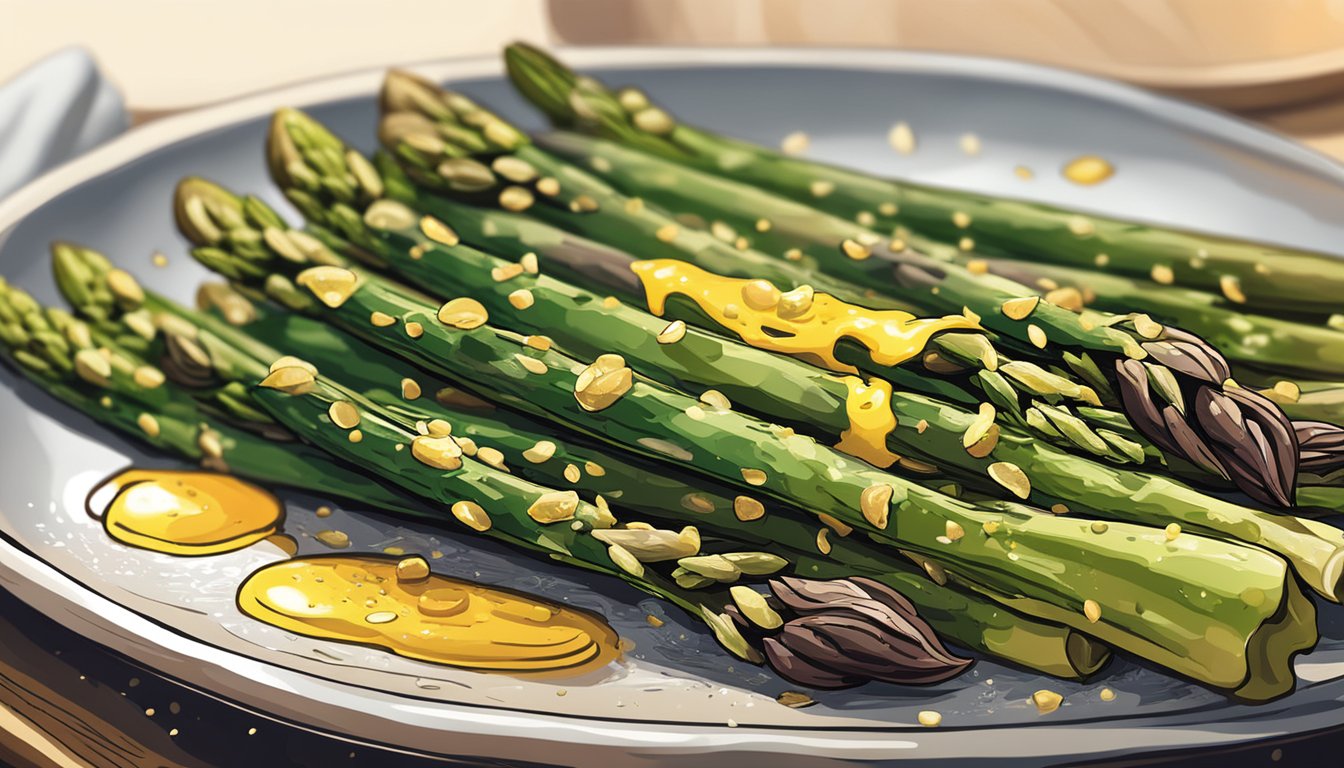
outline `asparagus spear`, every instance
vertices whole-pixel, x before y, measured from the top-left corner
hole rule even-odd
[[[848,415],[835,419],[848,390],[863,391],[806,365],[692,332],[669,343],[661,321],[623,305],[606,306],[597,296],[543,275],[519,274],[503,282],[494,278],[517,266],[462,245],[430,239],[421,214],[371,193],[385,188],[376,170],[366,168],[358,175],[372,186],[343,187],[334,181],[362,166],[360,156],[303,114],[283,111],[275,120],[270,141],[288,144],[268,154],[292,158],[287,167],[272,170],[288,196],[302,201],[307,217],[326,231],[325,243],[349,251],[355,242],[361,254],[441,299],[465,294],[479,300],[494,324],[529,335],[548,333],[564,352],[592,359],[617,342],[634,369],[668,385],[721,391],[734,403],[765,417],[781,417],[784,424],[834,438],[851,428]],[[1164,477],[1126,472],[1073,457],[994,425],[993,446],[967,445],[966,435],[978,427],[987,434],[992,427],[974,414],[927,398],[892,391],[888,398],[899,423],[910,425],[878,436],[893,451],[949,469],[979,488],[1002,490],[986,473],[994,461],[1009,461],[1032,477],[1032,498],[1043,506],[1064,504],[1077,513],[1160,526],[1175,522],[1189,529],[1248,541],[1284,555],[1319,590],[1331,582],[1344,548],[1344,532],[1322,523],[1262,512],[1198,493]],[[228,211],[230,221],[245,221],[242,201],[217,187],[195,179],[183,193],[210,199],[202,208]],[[299,178],[334,179],[324,184],[301,186],[289,169],[303,164]],[[270,226],[285,233],[277,216]],[[259,230],[248,241],[261,241]]]
[[[490,327],[476,301],[465,297],[441,306],[358,267],[336,265],[340,258],[327,248],[289,248],[295,263],[251,247],[246,258],[206,245],[193,251],[200,261],[230,279],[252,286],[292,309],[310,313],[484,396],[598,439],[836,519],[849,528],[945,564],[947,572],[993,589],[988,598],[1005,599],[1024,613],[1066,625],[1209,684],[1254,696],[1277,695],[1291,679],[1284,667],[1303,630],[1297,614],[1285,620],[1286,611],[1299,600],[1285,563],[1271,553],[1237,544],[1120,523],[1097,527],[1012,504],[980,506],[948,497],[880,470],[863,466],[811,440],[735,412],[656,385],[634,375],[618,355],[608,353],[590,364],[527,346],[519,336]],[[179,196],[179,218],[194,243],[215,241],[201,230],[219,230],[212,220],[192,222],[208,209],[205,199],[188,210]],[[1192,637],[1188,627],[1214,625],[1241,639],[1235,647]],[[1011,482],[1026,484],[1014,467],[995,469]],[[829,550],[829,534],[817,535],[821,553]],[[1265,631],[1291,640],[1268,642]],[[254,216],[260,203],[249,200],[246,209]]]
[[[1143,282],[1130,277],[1056,265],[1046,262],[987,257],[981,254],[976,240],[974,250],[914,233],[903,233],[903,241],[914,249],[967,268],[974,274],[988,273],[1031,288],[1051,303],[1090,315],[1084,308],[1126,314],[1141,308],[1161,322],[1170,323],[1196,334],[1234,361],[1248,361],[1265,368],[1326,376],[1344,375],[1344,331],[1249,313],[1230,307],[1228,301],[1194,289]],[[593,163],[603,178],[627,194],[640,195],[677,213],[699,213],[720,222],[732,206],[705,206],[706,195],[704,186],[689,183],[669,161],[618,144],[573,133],[560,133],[540,138],[541,145],[575,163]],[[769,251],[798,246],[810,254],[796,230],[813,226],[819,219],[793,222],[784,217],[771,223],[772,232],[749,234],[754,246]],[[857,226],[826,216],[832,231],[815,237],[816,245],[831,250],[826,235],[852,233]],[[730,226],[747,224],[768,213],[756,207],[734,203],[745,210]],[[710,182],[707,186],[723,193],[737,188]],[[970,225],[960,237],[974,241]],[[780,206],[781,212],[797,210],[792,206]],[[1094,322],[1105,322],[1104,316],[1096,316]]]
[[[902,613],[905,603],[886,601],[885,582],[901,582],[903,577],[848,580],[849,571],[836,565],[815,569],[833,581],[824,587],[808,579],[788,579],[770,584],[784,606],[782,626],[755,627],[746,608],[735,608],[741,594],[718,588],[690,591],[642,564],[649,552],[627,541],[629,556],[605,526],[615,523],[605,505],[591,506],[569,493],[550,491],[534,502],[538,486],[498,468],[464,458],[455,448],[439,454],[440,426],[410,428],[410,414],[386,410],[325,379],[313,379],[311,362],[279,356],[271,372],[250,354],[268,349],[240,333],[136,288],[134,295],[151,307],[167,349],[182,335],[197,352],[197,368],[220,377],[248,376],[248,367],[267,375],[263,387],[247,396],[314,443],[365,468],[370,466],[424,499],[446,502],[460,523],[485,535],[576,566],[621,577],[641,589],[671,601],[705,619],[728,649],[750,661],[761,662],[760,647],[783,674],[796,682],[830,688],[878,678],[896,682],[934,682],[957,674],[969,663],[948,654],[919,617]],[[254,464],[249,456],[275,457],[272,440],[246,431],[229,449],[243,460],[246,475],[376,503],[386,498],[376,484],[345,481],[350,472],[302,443],[293,451],[298,456],[317,455],[320,462],[277,461],[271,466]],[[193,419],[204,415],[198,390],[189,395],[160,377],[156,390],[173,398],[178,406],[171,414],[155,409],[163,434],[185,434]],[[820,611],[789,612],[789,599],[840,589],[885,611],[857,621],[840,605]],[[1019,638],[1003,647],[1013,651],[1052,651],[1051,640],[1087,662],[1103,663],[1106,653],[1094,645],[1028,622],[1026,630],[1045,630],[1033,647]],[[714,556],[740,567],[742,573],[760,575],[785,566],[785,560],[764,553],[730,552]],[[677,533],[631,526],[624,540],[652,537],[665,546],[669,536],[689,556],[701,546],[694,526]],[[837,643],[842,651],[866,656],[866,661],[849,663],[799,647],[799,628]],[[966,607],[964,601],[945,589],[928,602],[947,614]],[[399,502],[391,510],[422,517],[444,517],[422,502]],[[559,504],[574,521],[573,526],[539,525],[545,513]],[[77,251],[86,265],[103,266],[100,255],[63,244],[66,268],[78,262],[68,255]],[[862,626],[871,637],[865,642],[830,633],[838,620],[840,628]],[[117,381],[116,396],[145,397],[133,382]],[[135,358],[115,347],[103,346],[101,354],[130,362]],[[968,612],[993,621],[995,614],[981,604]],[[948,616],[945,621],[970,630],[969,618]],[[746,641],[732,619],[753,630],[753,641]],[[180,440],[166,444],[188,454],[195,447]],[[90,398],[66,397],[72,404],[89,409]],[[116,307],[97,326],[110,331]],[[134,289],[134,282],[118,278],[112,285]],[[134,430],[134,422],[123,420],[115,426]],[[27,350],[11,348],[11,353],[22,360]],[[97,288],[101,275],[83,284]],[[333,361],[339,369],[349,362],[345,357]],[[83,305],[97,315],[98,302]],[[113,384],[100,378],[99,385],[110,390]],[[931,592],[926,581],[916,587]]]
[[[1108,254],[1107,271],[1217,293],[1246,308],[1270,313],[1337,312],[1344,285],[1344,267],[1337,258],[1321,254],[1074,212],[1045,205],[887,179],[776,152],[678,122],[634,87],[614,93],[592,78],[580,77],[541,50],[515,43],[504,52],[509,74],[520,93],[558,125],[593,133],[681,163],[769,190],[851,221],[867,221],[888,231],[897,226],[952,245],[968,235],[975,240],[977,250],[989,256],[1048,262],[1091,270],[1099,253]]]
[[[869,230],[750,187],[666,163],[666,173],[678,175],[677,195],[698,200],[696,212],[712,211],[740,232],[756,226],[757,239],[777,245],[779,254],[796,248],[851,286],[869,285],[920,303],[925,314],[968,312],[987,328],[1028,347],[1054,345],[1041,356],[1060,363],[1076,361],[1075,370],[1119,391],[1122,405],[1133,426],[1165,451],[1232,482],[1249,495],[1268,504],[1291,506],[1297,471],[1297,447],[1291,423],[1273,404],[1251,392],[1222,386],[1231,373],[1221,356],[1196,336],[1137,317],[1115,317],[1098,326],[1034,296],[1026,287],[988,275],[973,275],[965,269],[896,246]],[[476,154],[509,164],[522,160],[544,179],[564,177],[556,198],[562,201],[578,189],[597,205],[575,207],[572,214],[549,201],[525,206],[536,215],[556,219],[580,234],[593,234],[635,249],[642,247],[638,231],[649,206],[637,206],[590,175],[543,152],[497,118],[458,94],[444,92],[409,76],[393,74],[384,86],[381,139],[403,159],[414,180],[448,192],[461,186],[453,163],[473,162],[453,155]],[[799,265],[779,260],[770,275],[748,275],[754,279],[792,273],[797,290],[811,296],[815,272],[799,273]],[[694,279],[690,289],[701,309],[723,320],[738,307],[701,298],[701,279]],[[527,186],[516,183],[498,193],[501,206],[520,192],[535,203],[534,189],[545,198],[540,179]],[[662,262],[654,260],[642,275],[658,277]],[[771,335],[763,330],[750,341],[760,344]],[[684,284],[675,282],[662,289],[677,293]],[[740,234],[735,242],[745,250],[749,243]],[[485,175],[472,176],[479,190]]]
[[[191,357],[198,361],[237,359],[239,349],[270,357],[285,349],[302,351],[304,360],[320,370],[341,370],[342,383],[378,406],[416,424],[448,420],[465,454],[511,465],[511,471],[536,484],[568,488],[618,501],[624,509],[656,517],[686,519],[753,546],[776,547],[791,540],[809,548],[815,533],[784,511],[750,525],[733,514],[733,491],[706,482],[694,487],[639,458],[604,454],[589,445],[574,442],[517,415],[495,410],[483,401],[467,402],[447,382],[428,376],[326,325],[289,314],[274,315],[248,306],[242,316],[247,334],[210,317],[188,310],[140,287],[131,291],[139,303],[129,311],[118,304],[111,287],[136,285],[116,271],[100,253],[60,242],[53,247],[57,283],[72,301],[106,336],[144,339],[134,328],[144,312],[172,331],[155,335],[169,347],[185,336],[201,352]],[[813,578],[839,578],[860,573],[908,596],[918,612],[943,636],[967,647],[1057,676],[1081,677],[1104,665],[1108,653],[1093,641],[1066,628],[1028,619],[956,590],[938,588],[927,579],[894,568],[889,555],[868,544],[845,538],[834,541],[830,559],[820,559],[803,550],[788,550],[796,574]],[[214,378],[227,378],[234,365],[204,372]],[[234,295],[231,308],[248,300]]]

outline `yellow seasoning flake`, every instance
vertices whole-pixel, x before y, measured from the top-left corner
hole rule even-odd
[[[1067,225],[1071,233],[1079,237],[1086,237],[1092,235],[1095,231],[1095,224],[1088,218],[1081,216],[1073,216],[1069,218]]]
[[[160,426],[158,420],[152,414],[146,413],[141,413],[137,419],[137,424],[144,434],[151,438],[157,438],[160,434]]]
[[[893,125],[888,133],[888,142],[895,151],[902,155],[910,155],[916,150],[916,138],[911,128],[907,123],[902,121]]]
[[[677,342],[684,338],[687,328],[686,324],[680,320],[675,320],[670,323],[655,337],[659,344],[672,344]]]
[[[418,322],[411,321],[405,324],[405,330],[408,336],[413,339],[417,339],[423,336],[424,330],[423,325]]]
[[[606,473],[605,468],[593,461],[587,461],[584,466],[584,470],[594,477],[603,477]]]
[[[537,522],[545,524],[573,520],[579,504],[579,497],[575,491],[555,491],[541,495],[527,510],[528,515]]]
[[[451,299],[441,307],[437,314],[438,320],[445,325],[462,330],[469,330],[479,327],[487,322],[489,316],[485,307],[477,300],[466,297]]]
[[[135,384],[145,389],[155,389],[162,385],[165,381],[165,376],[159,369],[154,367],[145,365],[137,367],[133,374],[133,380]]]
[[[358,286],[358,277],[353,271],[341,267],[324,265],[305,269],[296,278],[296,284],[307,288],[325,305],[330,308],[339,308],[354,293]]]
[[[512,292],[508,295],[508,302],[515,308],[519,310],[524,310],[529,308],[534,305],[535,301],[534,297],[531,291],[527,289],[519,289]]]
[[[450,470],[459,469],[462,465],[462,449],[451,436],[446,435],[440,436],[422,435],[416,437],[412,440],[411,447],[412,456],[421,463],[437,469]]]
[[[524,272],[522,265],[515,263],[510,263],[492,268],[491,273],[492,279],[496,282],[504,282],[513,279]]]
[[[988,474],[995,481],[1021,499],[1026,500],[1030,495],[1031,488],[1029,478],[1017,465],[1009,462],[995,462],[988,467]]]
[[[420,229],[425,236],[439,243],[450,246],[455,246],[461,241],[457,233],[441,221],[431,216],[425,215],[420,220]]]
[[[733,505],[735,516],[742,521],[751,521],[759,519],[764,516],[765,510],[764,505],[759,501],[753,498],[742,495],[734,497]],[[708,511],[712,511],[712,504],[710,504],[711,509]],[[707,504],[708,500],[703,500]]]
[[[388,327],[396,324],[396,318],[388,314],[378,311],[373,311],[370,316],[370,321],[373,326],[378,327]]]
[[[568,482],[573,483],[578,483],[582,476],[581,471],[574,463],[568,463],[563,471],[563,475]]]
[[[826,513],[818,513],[817,517],[821,522],[841,537],[849,536],[853,530],[851,526],[840,520]]]
[[[1001,312],[1007,317],[1014,320],[1020,320],[1024,319],[1034,311],[1038,305],[1040,300],[1038,295],[1007,300],[1001,306]]]
[[[1241,287],[1240,281],[1236,276],[1230,275],[1222,275],[1219,279],[1220,288],[1224,296],[1229,300],[1235,303],[1242,304],[1247,303],[1247,298]]]
[[[806,152],[810,144],[810,138],[807,133],[800,131],[788,134],[781,142],[780,146],[782,154],[789,155],[799,155]]]
[[[674,224],[668,224],[659,228],[655,233],[656,238],[662,242],[669,243],[675,240],[679,233],[679,228]]]
[[[1179,537],[1182,531],[1181,526],[1176,523],[1170,523],[1165,527],[1164,532],[1165,538],[1169,541],[1174,541]]]
[[[352,429],[360,424],[361,417],[359,411],[353,404],[347,401],[335,401],[329,406],[328,415],[334,425],[342,429]]]
[[[957,211],[952,214],[951,220],[957,228],[964,229],[970,226],[972,219],[970,215],[961,211]]]
[[[595,412],[611,406],[633,387],[633,372],[626,366],[624,358],[615,354],[604,354],[580,372],[575,382],[574,396],[584,410]]]
[[[835,187],[834,183],[826,180],[816,180],[810,183],[810,192],[814,197],[823,198],[829,195],[834,191]]]
[[[713,389],[709,389],[702,393],[698,398],[700,402],[717,410],[724,411],[731,410],[732,405],[728,398],[720,392]]]
[[[713,501],[702,493],[690,493],[683,496],[680,501],[682,507],[692,512],[700,514],[708,514],[714,512],[716,507]]]
[[[1109,529],[1109,525],[1103,521],[1094,521],[1089,526],[1092,533],[1097,534],[1103,534]]]
[[[529,190],[523,187],[510,185],[500,192],[498,200],[501,207],[508,211],[515,212],[523,212],[534,204],[534,196]]]
[[[894,493],[894,487],[889,484],[875,484],[864,489],[860,495],[860,511],[868,522],[880,530],[886,530],[889,520],[890,503]]]
[[[964,537],[965,533],[964,528],[957,522],[949,520],[945,524],[946,537],[951,541],[956,541]]]
[[[1092,623],[1097,623],[1101,617],[1101,607],[1096,601],[1089,599],[1084,601],[1083,612],[1088,621]]]
[[[741,474],[743,478],[749,485],[758,486],[763,485],[767,480],[767,474],[763,471],[759,469],[743,468]]]
[[[531,335],[524,337],[524,344],[530,348],[540,351],[547,351],[551,349],[553,342],[549,337],[540,335]]]
[[[757,232],[761,232],[762,233],[767,232],[772,228],[772,224],[768,219],[760,218],[756,221],[754,226]]]
[[[421,386],[413,379],[409,378],[403,378],[400,383],[401,387],[401,391],[403,399],[412,400],[418,399],[422,394]]]
[[[857,261],[862,261],[868,259],[872,254],[872,249],[860,243],[853,239],[846,239],[841,243],[841,248],[844,254],[851,259]]]
[[[1160,284],[1169,285],[1174,282],[1174,272],[1170,266],[1158,264],[1153,266],[1150,272],[1151,279]]]
[[[1045,348],[1048,343],[1048,339],[1044,330],[1037,325],[1033,324],[1029,324],[1027,330],[1028,339],[1032,344],[1038,348]]]
[[[1068,506],[1062,503],[1056,503],[1050,507],[1050,512],[1057,515],[1069,514],[1070,510]]]
[[[357,429],[350,430],[347,436],[350,443],[360,443],[363,439],[363,434],[361,430]]]
[[[549,370],[547,364],[542,360],[521,354],[516,354],[515,358],[525,370],[532,374],[541,375],[546,374]]]
[[[614,309],[620,306],[620,300],[614,296],[608,296],[603,298],[602,302],[602,306],[607,309]]]
[[[1063,697],[1059,694],[1053,691],[1043,689],[1037,691],[1032,694],[1031,699],[1033,703],[1037,708],[1039,713],[1043,715],[1051,713],[1057,710],[1062,703]]]
[[[1019,165],[1014,167],[1014,175],[1021,180],[1030,180],[1034,178],[1034,172],[1027,166]]]
[[[1107,687],[1103,687],[1099,694],[1100,700],[1104,702],[1110,702],[1115,700],[1116,694],[1113,690]]]
[[[552,177],[543,177],[537,181],[536,188],[538,192],[549,197],[553,197],[559,194],[561,190],[560,184],[556,178]]]
[[[981,141],[977,135],[973,133],[966,133],[961,136],[959,140],[959,145],[962,152],[969,156],[974,156],[979,154],[981,150]]]
[[[939,726],[942,721],[942,716],[939,712],[931,710],[923,710],[918,713],[917,718],[920,725],[926,727],[931,728]]]
[[[816,538],[816,545],[819,552],[824,555],[828,555],[832,550],[832,546],[829,540],[830,528],[823,528],[818,531]]]
[[[553,457],[556,451],[557,447],[553,441],[543,440],[537,442],[534,446],[521,452],[524,459],[531,463],[538,464],[543,463]]]
[[[647,614],[645,618],[646,622],[650,627],[659,628],[665,625],[665,622],[660,618],[652,614]]]
[[[539,273],[539,264],[537,255],[534,251],[523,254],[518,263],[525,273],[534,275]]]
[[[477,449],[475,453],[475,457],[482,462],[497,469],[507,470],[503,453],[495,448],[487,446],[482,446]]]

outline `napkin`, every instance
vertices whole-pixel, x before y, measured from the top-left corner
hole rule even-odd
[[[31,179],[125,131],[130,123],[121,94],[103,75],[90,55],[84,50],[75,48],[60,51],[43,59],[0,87],[0,197],[4,197]]]

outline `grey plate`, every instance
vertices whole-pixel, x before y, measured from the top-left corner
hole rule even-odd
[[[578,764],[659,760],[716,764],[765,757],[780,765],[838,761],[1058,762],[1145,750],[1224,744],[1336,725],[1344,720],[1344,610],[1323,609],[1321,645],[1298,662],[1299,690],[1278,702],[1250,708],[1122,658],[1087,684],[1062,683],[983,661],[959,680],[925,689],[870,685],[854,691],[816,694],[818,706],[794,711],[773,703],[782,681],[725,656],[697,625],[619,586],[573,574],[472,540],[352,508],[320,521],[309,511],[325,500],[291,495],[288,529],[308,552],[320,549],[310,536],[325,526],[348,531],[358,550],[442,551],[436,571],[527,590],[602,611],[635,647],[626,659],[590,679],[542,684],[434,667],[371,650],[304,639],[249,621],[234,608],[234,589],[248,570],[282,556],[267,544],[225,556],[184,560],[128,549],[109,541],[82,507],[90,484],[127,463],[163,463],[53,403],[7,371],[0,375],[0,424],[5,424],[0,495],[0,576],[5,587],[79,631],[148,665],[241,704],[353,739],[417,753]],[[1344,207],[1344,175],[1336,165],[1287,141],[1218,115],[1096,79],[997,61],[871,51],[575,50],[570,59],[614,82],[638,81],[685,119],[773,145],[795,129],[811,134],[813,155],[915,178],[1328,250],[1344,233],[1326,214]],[[173,184],[185,174],[200,174],[281,203],[266,179],[261,152],[266,114],[282,105],[303,106],[359,147],[371,149],[377,71],[277,91],[150,124],[40,179],[0,205],[0,272],[51,300],[47,243],[61,237],[97,246],[155,288],[186,301],[202,276],[173,229],[168,205]],[[508,88],[493,57],[421,67],[530,127],[541,127]],[[1082,189],[1059,178],[1058,167],[1082,152],[1102,154],[1120,169],[1114,180]],[[917,154],[899,157],[886,145],[886,130],[896,119],[910,123],[920,140]],[[1065,694],[1063,709],[1040,717],[1027,697],[1044,686]],[[943,713],[943,728],[919,729],[914,716],[925,708]],[[966,131],[980,136],[983,152],[968,158],[957,146]],[[149,265],[155,249],[171,255],[167,269]],[[1014,176],[1017,164],[1037,171],[1032,182]],[[660,630],[645,623],[647,612],[668,619]],[[1103,685],[1119,693],[1110,704],[1098,699]]]

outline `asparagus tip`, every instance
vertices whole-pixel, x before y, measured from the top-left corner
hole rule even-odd
[[[379,96],[380,109],[384,114],[393,112],[414,111],[437,100],[440,90],[434,83],[418,75],[404,69],[391,69],[386,73]]]
[[[199,177],[186,177],[179,182],[174,193],[174,217],[179,230],[196,246],[213,245],[219,243],[224,237],[228,221],[242,218],[242,202],[239,197],[218,184]]]

